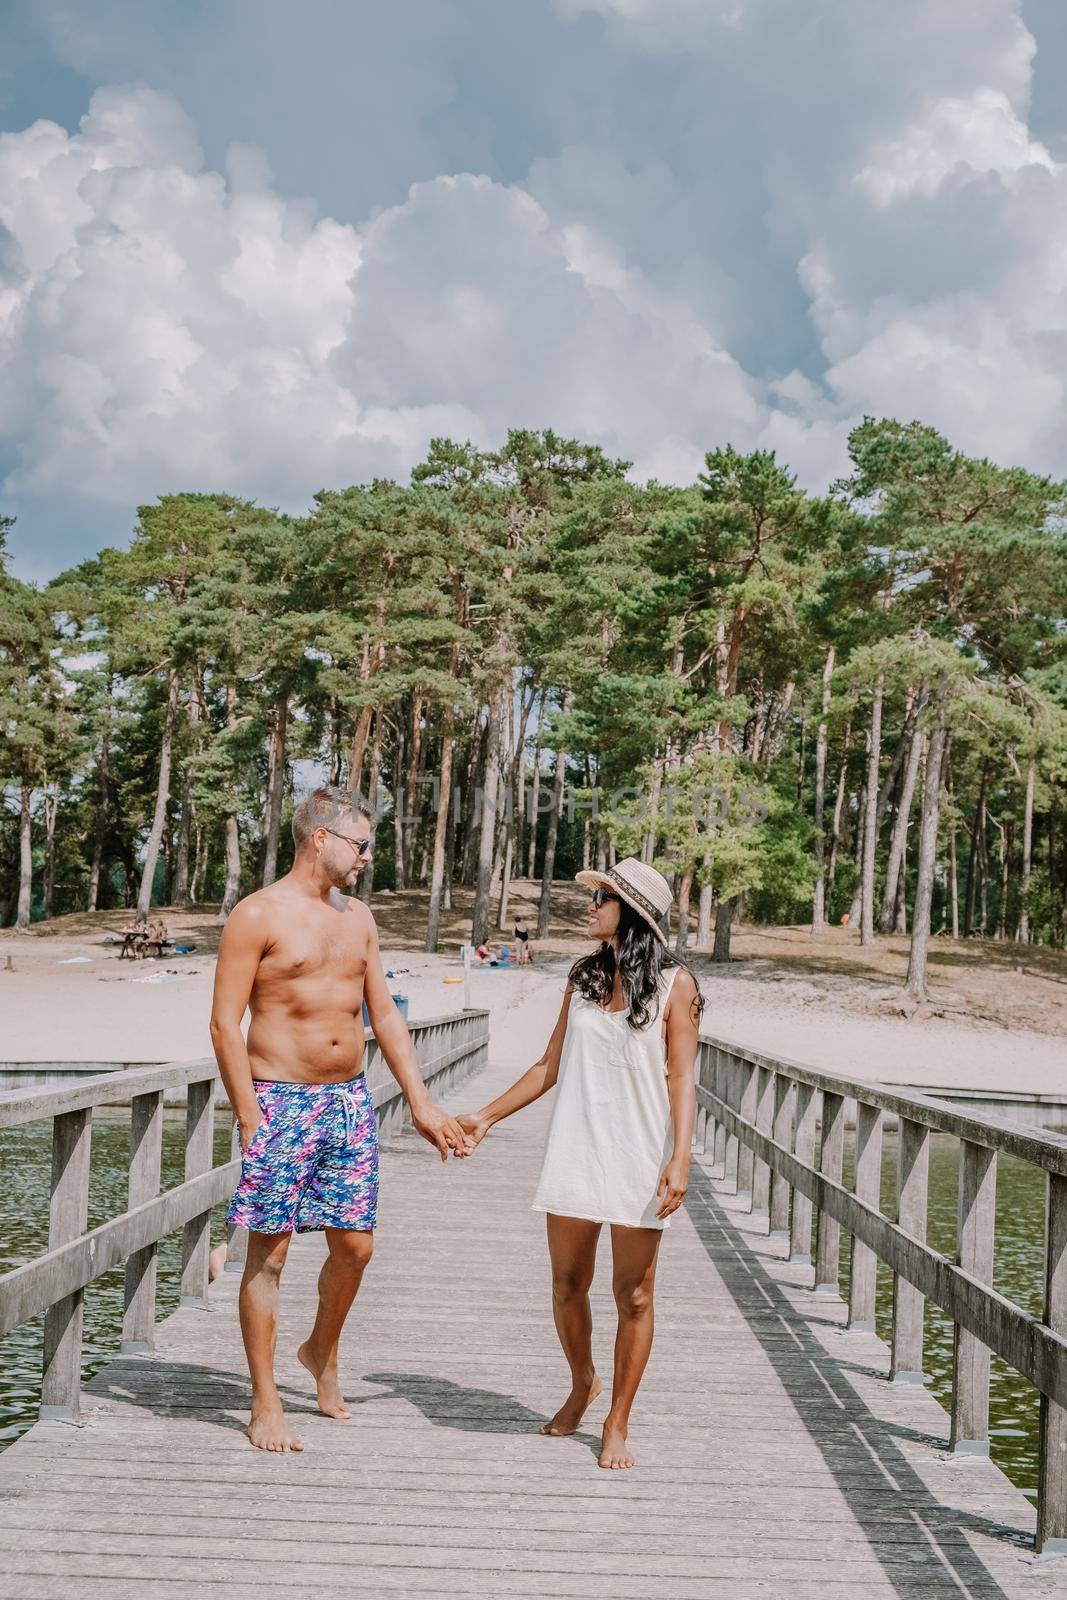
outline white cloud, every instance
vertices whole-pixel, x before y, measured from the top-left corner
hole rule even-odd
[[[510,424],[550,425],[598,440],[666,476],[691,476],[707,446],[725,432],[752,435],[761,409],[755,387],[682,300],[657,290],[591,227],[559,226],[527,191],[467,174],[413,186],[409,198],[357,232],[276,195],[262,157],[244,147],[230,153],[228,177],[202,169],[194,131],[172,100],[147,90],[101,90],[76,135],[44,123],[0,139],[0,216],[16,248],[0,362],[0,422],[19,453],[7,490],[22,501],[79,496],[84,514],[127,514],[139,500],[184,486],[234,488],[299,510],[317,487],[381,473],[404,474],[437,432],[495,442]]]
[[[961,178],[990,171],[1008,179],[1026,166],[1040,166],[1052,172],[1056,166],[1044,145],[1031,139],[1025,125],[1014,112],[1004,91],[982,87],[969,97],[947,97],[937,102],[923,119],[909,126],[899,138],[888,140],[875,154],[873,161],[858,172],[854,181],[883,207],[912,192],[933,194],[949,176],[959,172]]]
[[[152,29],[120,28],[128,0],[107,0],[109,24],[82,42],[69,8],[46,1],[70,62],[85,49],[101,73],[114,61],[157,82],[186,73],[195,126],[175,97],[144,88],[100,89],[77,133],[46,121],[0,139],[0,371],[11,497],[26,529],[75,515],[85,527],[81,547],[125,533],[136,501],[179,486],[225,486],[300,510],[314,489],[382,473],[401,477],[437,432],[493,443],[509,425],[556,426],[635,459],[640,474],[686,479],[711,445],[774,446],[814,488],[842,471],[847,425],[867,410],[925,417],[967,448],[1067,473],[1061,418],[1067,378],[1067,173],[1028,125],[1035,43],[1014,0],[971,0],[964,29],[954,8],[913,0],[875,9],[846,0],[535,0],[509,36],[502,8],[477,0],[480,52],[465,57],[455,42],[453,0],[405,0],[396,8],[310,6],[315,51],[301,56],[290,8],[265,0],[254,40],[243,7],[221,0],[213,19],[171,24],[151,1]],[[210,28],[210,86],[234,83],[228,153],[218,133],[226,119],[189,64],[204,61]],[[327,182],[336,221],[290,195],[303,150],[305,187]],[[317,95],[305,75],[312,56],[327,74]],[[508,78],[518,50],[530,81]],[[236,73],[246,45],[256,71]]]

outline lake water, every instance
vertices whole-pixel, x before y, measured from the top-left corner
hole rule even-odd
[[[1043,1306],[1044,1249],[1044,1174],[1025,1163],[1001,1156],[998,1171],[994,1287],[1032,1313],[1040,1314]],[[51,1126],[49,1122],[0,1133],[0,1271],[6,1271],[46,1250]],[[1038,1398],[1035,1390],[994,1357],[991,1384],[991,1454],[1018,1487],[1036,1497]],[[16,1439],[35,1420],[39,1396],[42,1330],[40,1318],[0,1339],[0,1448]],[[111,1110],[94,1118],[90,1226],[94,1226],[125,1210],[129,1155],[129,1115]],[[123,1305],[123,1273],[120,1267],[88,1288],[85,1297],[85,1378],[91,1376],[117,1352]],[[931,1246],[952,1258],[956,1249],[957,1140],[935,1134],[931,1141],[928,1236]],[[931,1390],[947,1408],[950,1401],[953,1339],[951,1319],[928,1305],[924,1364]],[[162,1317],[176,1307],[179,1297],[181,1233],[164,1240],[159,1249],[158,1310]],[[163,1138],[163,1185],[168,1188],[183,1179],[184,1113],[166,1113]],[[891,1327],[892,1274],[879,1266],[877,1332],[888,1341]],[[883,1166],[883,1207],[892,1217],[896,1178],[896,1142],[892,1134],[886,1136]],[[226,1161],[230,1144],[229,1116],[216,1120],[214,1163]],[[224,1207],[212,1213],[212,1244],[224,1237]],[[847,1238],[842,1252],[843,1284],[847,1286]]]

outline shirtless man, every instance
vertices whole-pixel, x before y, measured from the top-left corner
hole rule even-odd
[[[415,1127],[442,1155],[466,1155],[474,1147],[456,1121],[434,1106],[425,1088],[408,1031],[392,1000],[383,971],[375,922],[364,902],[340,892],[354,887],[370,853],[370,815],[342,790],[323,787],[306,798],[294,811],[295,865],[285,877],[239,902],[226,923],[219,949],[210,1026],[215,1053],[240,1132],[242,1172],[227,1220],[248,1230],[248,1252],[239,1298],[240,1322],[253,1385],[249,1441],[260,1449],[285,1452],[304,1448],[284,1416],[273,1372],[279,1282],[293,1231],[325,1230],[328,1252],[319,1277],[317,1319],[297,1358],[316,1380],[319,1409],[330,1418],[350,1419],[337,1373],[339,1335],[372,1253],[378,1189],[378,1151],[375,1114],[363,1072],[362,1000],[385,1059],[408,1101]],[[252,1013],[246,1042],[240,1029],[246,1006]]]

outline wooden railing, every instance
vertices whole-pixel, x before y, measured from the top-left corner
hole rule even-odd
[[[990,1351],[1024,1376],[1040,1393],[1039,1489],[1036,1548],[1043,1553],[1067,1553],[1067,1139],[989,1114],[971,1114],[946,1101],[812,1068],[719,1038],[701,1037],[697,1063],[697,1146],[713,1152],[714,1168],[749,1201],[751,1212],[766,1214],[769,1234],[788,1240],[790,1260],[813,1264],[814,1293],[838,1296],[842,1233],[852,1235],[847,1324],[855,1329],[874,1329],[877,1260],[887,1263],[894,1272],[890,1378],[897,1382],[922,1382],[925,1300],[940,1306],[955,1322],[950,1447],[954,1452],[988,1453]],[[992,1288],[997,1169],[1000,1151],[1035,1165],[1047,1174],[1045,1316],[1039,1320]],[[926,1244],[929,1149],[933,1131],[959,1140],[958,1234],[955,1262]],[[898,1120],[896,1221],[881,1211],[882,1134],[887,1116]],[[854,1186],[843,1183],[846,1130],[854,1127]]]
[[[207,1303],[210,1211],[230,1198],[240,1172],[239,1144],[228,1162],[213,1167],[214,1110],[219,1071],[212,1058],[102,1074],[71,1085],[0,1091],[0,1130],[51,1118],[53,1128],[48,1250],[0,1277],[0,1335],[44,1312],[41,1417],[70,1419],[79,1415],[84,1290],[92,1281],[125,1262],[125,1294],[120,1347],[124,1353],[147,1353],[153,1348],[156,1311],[156,1259],[159,1240],[182,1228],[181,1304],[199,1306]],[[488,1011],[470,1010],[409,1025],[425,1084],[438,1096],[485,1063],[488,1049]],[[92,1230],[87,1230],[93,1108],[129,1102],[131,1110],[128,1210]],[[365,1069],[383,1138],[399,1132],[407,1107],[372,1034],[367,1030]],[[185,1181],[160,1193],[164,1095],[186,1089]],[[242,1265],[247,1239],[242,1229],[231,1231],[227,1267]]]

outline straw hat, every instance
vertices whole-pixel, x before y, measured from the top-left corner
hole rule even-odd
[[[667,939],[659,920],[665,918],[672,902],[670,886],[661,873],[651,866],[632,856],[618,861],[614,866],[604,871],[594,870],[581,870],[575,875],[576,881],[590,888],[603,887],[615,893],[646,921],[663,944],[667,946]]]

